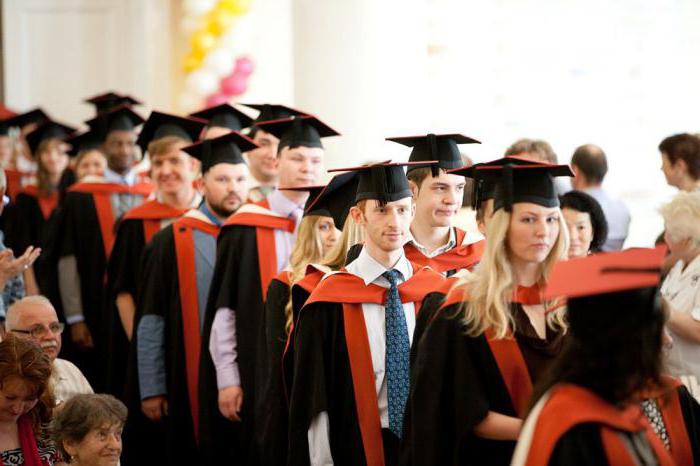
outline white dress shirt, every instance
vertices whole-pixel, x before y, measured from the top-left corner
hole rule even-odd
[[[452,226],[449,230],[449,235],[447,243],[437,248],[431,252],[425,247],[418,242],[412,232],[410,232],[410,237],[409,242],[422,254],[428,258],[433,258],[447,252],[453,248],[457,246],[455,230]]]
[[[57,404],[67,401],[74,396],[80,394],[92,394],[93,390],[89,383],[80,370],[72,363],[64,359],[56,358],[52,365],[53,369],[51,374],[50,383],[53,389]]]
[[[389,425],[387,386],[385,370],[386,335],[385,330],[385,308],[383,304],[363,303],[362,308],[370,348],[381,426],[388,429]],[[314,418],[308,431],[309,452],[311,465],[333,465],[333,460],[330,449],[328,413],[324,411],[320,413]],[[373,284],[386,288],[390,287],[390,282],[381,275],[388,270],[371,257],[366,248],[363,248],[358,258],[345,267],[348,272],[361,278],[366,285]],[[399,280],[399,285],[413,276],[412,266],[403,253],[400,258],[392,268],[400,272],[402,276]],[[402,303],[407,325],[409,340],[412,344],[415,325],[415,308],[414,303]]]
[[[678,261],[671,270],[664,281],[661,290],[661,294],[677,312],[690,314],[693,319],[700,322],[700,256],[698,256],[683,269],[684,265],[683,261]],[[673,375],[680,378],[694,397],[700,402],[700,344],[691,341],[675,333],[669,329],[673,340],[673,346],[667,354],[667,365]]]

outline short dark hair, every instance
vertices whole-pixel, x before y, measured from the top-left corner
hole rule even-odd
[[[407,171],[406,176],[408,180],[413,182],[420,188],[422,184],[428,176],[432,176],[431,167],[420,167],[422,168],[417,168]],[[439,170],[444,171],[443,168]]]
[[[583,192],[574,190],[568,192],[560,197],[560,209],[567,208],[580,212],[589,213],[593,231],[593,238],[590,245],[590,252],[600,252],[603,245],[607,239],[608,231],[608,226],[606,218],[600,204],[591,196]]]
[[[535,156],[540,160],[550,163],[557,163],[558,159],[556,154],[550,144],[543,140],[536,140],[527,138],[523,138],[516,141],[507,148],[503,156],[518,156],[526,153]]]
[[[700,137],[686,133],[682,133],[665,138],[659,145],[658,150],[666,155],[671,164],[675,165],[678,160],[683,160],[687,167],[689,175],[695,180],[700,179]]]
[[[598,146],[591,144],[586,144],[577,148],[574,153],[571,160],[571,164],[576,166],[578,170],[583,174],[588,181],[598,184],[602,182],[608,170],[607,160],[604,151]]]
[[[120,401],[110,395],[104,394],[79,394],[68,400],[55,415],[51,425],[51,431],[56,446],[66,459],[70,457],[64,449],[63,442],[67,441],[80,443],[88,433],[105,425],[113,425],[117,424],[123,426],[126,421],[128,412],[126,406]]]

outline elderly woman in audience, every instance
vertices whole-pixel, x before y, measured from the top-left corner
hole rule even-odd
[[[600,204],[591,196],[581,191],[570,191],[560,197],[561,209],[568,228],[570,242],[568,252],[569,258],[585,256],[593,252],[600,252],[602,247],[606,240],[608,232],[608,225]]]
[[[665,241],[672,255],[679,258],[668,274],[662,286],[661,291],[669,316],[667,325],[673,340],[673,345],[668,354],[668,365],[673,375],[680,377],[695,397],[700,400],[700,192],[680,192],[670,203],[663,206],[660,211],[664,218],[665,226]]]
[[[5,466],[16,465],[51,466],[57,463],[60,457],[53,445],[45,435],[45,427],[50,419],[54,403],[49,384],[51,373],[51,361],[38,345],[33,342],[8,335],[0,344],[0,464]]]
[[[123,427],[127,417],[127,409],[125,405],[110,395],[102,394],[80,394],[67,401],[57,413],[52,424],[52,429],[54,441],[66,460],[70,465],[89,466],[109,466],[118,464],[122,448],[121,436]]]

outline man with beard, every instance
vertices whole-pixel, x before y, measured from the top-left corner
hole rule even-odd
[[[8,309],[6,319],[6,330],[21,337],[31,339],[41,346],[43,350],[52,362],[51,386],[56,400],[59,404],[78,394],[88,394],[93,393],[91,386],[77,367],[70,362],[58,357],[62,342],[61,335],[65,325],[59,321],[56,311],[48,299],[39,295],[24,298],[16,302]]]
[[[136,158],[135,145],[136,137],[135,130],[144,120],[129,108],[123,105],[92,120],[88,123],[101,141],[101,149],[106,156],[108,165],[104,178],[71,186],[64,198],[60,220],[57,227],[59,286],[63,311],[70,330],[70,339],[73,351],[72,358],[98,391],[102,391],[104,387],[95,346],[103,337],[97,333],[101,327],[106,301],[105,276],[107,264],[114,242],[114,222],[131,208],[143,202],[153,189],[149,184],[138,183],[132,168]]]
[[[198,388],[199,357],[202,322],[216,257],[216,238],[223,222],[240,207],[247,197],[248,169],[241,152],[256,148],[252,140],[234,131],[217,138],[203,141],[182,149],[203,163],[201,185],[204,199],[198,209],[193,209],[171,225],[155,235],[146,248],[142,290],[139,301],[139,312],[142,316],[137,325],[135,335],[141,410],[151,421],[164,424],[166,431],[166,446],[159,450],[161,464],[199,464],[197,444],[199,411]]]

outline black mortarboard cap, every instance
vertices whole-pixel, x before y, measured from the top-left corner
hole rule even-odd
[[[309,114],[284,105],[272,104],[240,104],[259,111],[258,115],[254,120],[254,125],[260,122],[285,119],[295,116],[308,116]]]
[[[86,123],[100,138],[103,142],[107,137],[111,131],[132,131],[144,122],[144,119],[127,105],[120,105],[86,122]]]
[[[358,176],[358,183],[354,203],[356,203],[362,200],[371,199],[377,200],[380,204],[384,204],[402,199],[408,197],[412,197],[412,193],[406,176],[404,167],[421,164],[425,166],[425,162],[413,163],[403,163],[384,162],[380,163],[348,168],[342,168],[329,170],[329,172],[347,171],[348,172],[356,172]],[[433,163],[435,161],[427,161]]]
[[[150,142],[169,136],[176,136],[185,140],[194,141],[198,140],[200,135],[207,124],[206,120],[192,117],[184,117],[153,111],[145,122],[137,141],[137,143],[145,153]]]
[[[306,202],[304,215],[319,215],[333,218],[335,227],[342,231],[350,209],[355,203],[355,196],[356,196],[359,177],[357,172],[350,172],[335,175],[326,186],[316,186],[304,188],[290,188],[293,190],[304,190],[309,191],[310,195]]]
[[[181,149],[202,162],[201,172],[205,173],[212,167],[217,164],[222,163],[237,164],[246,163],[241,152],[246,152],[258,147],[251,139],[235,131],[216,138],[203,140]]]
[[[510,213],[513,203],[524,202],[529,202],[548,207],[555,207],[559,205],[559,201],[553,178],[559,176],[574,176],[569,165],[559,165],[540,162],[536,162],[518,157],[505,157],[500,159],[486,163],[478,164],[462,169],[451,170],[450,173],[463,175],[485,183],[491,183],[494,202],[494,211],[504,207]],[[479,195],[476,200],[480,202],[484,199]]]
[[[99,148],[102,142],[102,140],[99,133],[91,129],[82,133],[72,135],[65,139],[65,142],[71,145],[71,149],[67,151],[69,156],[74,157],[85,151]]]
[[[111,91],[106,93],[98,95],[85,99],[84,102],[91,104],[95,107],[97,115],[99,115],[121,105],[126,105],[130,106],[135,105],[141,105],[141,102],[128,95],[121,95]]]
[[[279,139],[279,151],[285,147],[293,148],[298,147],[323,147],[321,139],[325,137],[336,136],[340,134],[315,117],[311,116],[296,116],[287,119],[268,121],[257,124],[258,127],[267,132],[271,133]]]
[[[27,125],[34,123],[40,124],[44,122],[49,120],[49,116],[40,108],[36,108],[26,112],[9,118],[2,121],[3,124],[9,127],[19,127],[21,128]]]
[[[192,117],[200,118],[208,121],[208,127],[221,127],[230,129],[236,131],[240,131],[244,128],[248,127],[252,124],[253,119],[231,105],[225,103],[189,114]]]
[[[26,140],[32,154],[34,155],[42,141],[55,138],[63,140],[77,130],[75,128],[53,121],[46,121],[38,126],[37,128],[26,135]]]
[[[4,122],[0,122],[0,136],[8,136],[9,134],[9,132],[10,126],[5,124]]]
[[[480,144],[480,141],[474,139],[460,134],[446,134],[436,135],[431,133],[423,136],[403,137],[397,137],[387,138],[387,140],[401,144],[413,148],[409,157],[409,162],[422,162],[436,159],[437,163],[430,164],[432,171],[432,176],[435,177],[439,175],[439,169],[449,170],[462,167],[464,164],[457,144],[469,144],[473,143]],[[422,168],[421,166],[411,166],[407,170]]]

